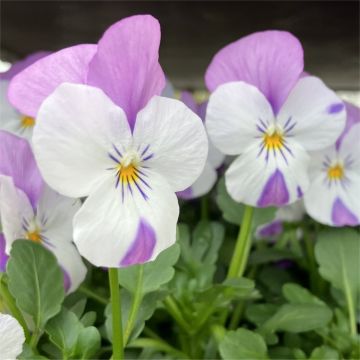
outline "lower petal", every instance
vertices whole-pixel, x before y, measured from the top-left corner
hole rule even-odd
[[[178,201],[170,186],[162,176],[148,172],[147,177],[149,188],[145,197],[135,186],[122,189],[116,187],[112,178],[107,179],[90,195],[74,218],[74,241],[81,255],[96,266],[111,267],[122,267],[154,260],[160,252],[172,245],[176,239],[176,227],[179,211]],[[121,192],[125,190],[125,197]]]

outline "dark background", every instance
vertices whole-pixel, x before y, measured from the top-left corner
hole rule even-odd
[[[192,88],[204,88],[203,75],[214,53],[226,44],[252,32],[268,29],[282,29],[290,31],[302,41],[305,52],[306,70],[321,77],[332,87],[339,90],[355,90],[359,88],[359,2],[345,1],[322,1],[318,2],[304,1],[264,1],[239,1],[235,2],[217,1],[144,1],[10,1],[1,1],[1,59],[12,60],[38,50],[55,50],[79,43],[96,42],[107,27],[121,18],[134,14],[149,13],[158,18],[162,26],[162,41],[160,55],[160,60],[168,77],[179,87]]]

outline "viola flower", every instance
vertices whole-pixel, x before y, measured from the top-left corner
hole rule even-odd
[[[319,222],[327,225],[339,227],[344,226],[355,226],[360,224],[360,205],[359,201],[360,193],[360,161],[359,157],[360,151],[360,110],[356,107],[346,103],[348,117],[346,129],[336,144],[320,152],[313,154],[310,169],[310,187],[304,196],[306,211],[313,218]]]
[[[72,221],[75,213],[80,207],[79,201],[59,195],[44,184],[35,162],[32,151],[29,144],[26,140],[1,130],[0,132],[0,209],[2,230],[5,241],[5,254],[1,253],[0,257],[6,259],[6,255],[10,254],[12,243],[18,239],[27,239],[42,244],[55,255],[64,274],[64,287],[68,293],[74,291],[84,279],[86,274],[86,268],[72,241]],[[4,269],[5,264],[1,264]]]
[[[203,170],[198,179],[191,186],[186,189],[182,191],[177,193],[178,197],[186,200],[196,198],[204,195],[210,191],[214,185],[217,179],[217,170],[222,164],[225,157],[209,140],[208,145],[209,143],[208,157]],[[185,91],[181,93],[180,100],[186,105],[204,121],[205,117],[207,102],[197,104],[191,93]]]
[[[308,170],[309,157],[308,152],[322,149],[334,143],[345,126],[345,114],[344,105],[339,98],[316,77],[302,77],[303,67],[303,52],[300,42],[290,33],[279,31],[264,31],[247,36],[225,47],[216,54],[207,70],[205,78],[208,89],[212,92],[207,109],[206,125],[210,138],[218,149],[227,155],[239,155],[226,172],[225,177],[227,190],[234,200],[256,207],[281,206],[292,203],[303,196],[309,185]]]
[[[23,345],[25,341],[25,335],[23,329],[19,323],[15,318],[10,315],[0,313],[0,336],[1,340],[0,345],[0,359],[5,360],[10,360],[15,359],[21,354],[23,349]]]
[[[179,211],[178,201],[175,192],[181,191],[190,186],[202,172],[207,156],[207,137],[201,119],[180,101],[159,96],[165,85],[164,74],[158,62],[158,55],[160,40],[160,28],[158,22],[150,16],[135,16],[116,23],[106,31],[99,43],[95,54],[86,70],[86,83],[97,86],[63,83],[44,101],[39,111],[33,139],[34,149],[38,165],[47,183],[62,194],[73,197],[88,197],[74,219],[74,241],[81,254],[96,266],[111,267],[122,267],[154,260],[160,252],[173,244],[176,239],[176,227]]]
[[[271,239],[275,238],[280,235],[283,231],[284,223],[290,223],[297,222],[301,221],[305,214],[305,210],[303,200],[299,200],[291,204],[283,207],[279,207],[276,211],[274,220],[266,224],[264,224],[258,227],[255,233],[255,237],[258,239]]]
[[[48,55],[48,52],[41,51],[30,55],[24,59],[13,64],[8,71],[0,74],[0,129],[8,131],[31,140],[32,132],[35,122],[35,118],[25,113],[22,113],[16,110],[8,101],[7,93],[10,80],[18,73],[38,60]]]

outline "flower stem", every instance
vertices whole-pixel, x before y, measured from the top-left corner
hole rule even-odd
[[[184,318],[177,304],[170,294],[164,300],[164,304],[166,309],[171,316],[175,319],[178,324],[182,329],[184,331],[188,334],[192,334],[192,330],[190,326]]]
[[[253,214],[254,209],[250,206],[246,206],[245,209],[238,237],[237,239],[233,256],[231,260],[227,278],[241,277],[242,276],[246,266],[251,245],[251,238],[250,234],[251,230],[251,225]]]
[[[209,204],[208,197],[206,195],[201,198],[201,220],[208,220]]]
[[[84,285],[82,285],[79,287],[79,291],[85,295],[101,304],[106,305],[107,305],[109,301],[104,297],[101,296],[97,294],[92,290]]]
[[[112,315],[112,325],[113,335],[112,339],[113,349],[113,353],[112,360],[123,360],[124,358],[123,339],[122,328],[121,311],[120,292],[118,278],[118,270],[115,268],[109,268],[108,272],[109,274],[109,282],[111,299]]]
[[[142,291],[143,277],[144,265],[143,264],[139,265],[137,280],[135,292],[130,312],[127,323],[125,328],[124,339],[124,344],[126,345],[128,341],[136,319],[137,315],[142,299]]]

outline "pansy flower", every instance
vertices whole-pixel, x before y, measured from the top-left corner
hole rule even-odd
[[[229,193],[235,200],[255,207],[282,206],[291,203],[302,197],[309,185],[308,170],[309,157],[308,152],[322,149],[334,143],[345,126],[345,114],[344,105],[334,92],[328,89],[320,79],[311,76],[303,77],[303,51],[300,43],[291,33],[280,31],[264,31],[247,36],[225,47],[216,54],[207,70],[205,78],[208,89],[212,92],[207,109],[206,124],[209,135],[214,144],[225,154],[238,155],[225,174],[226,186]]]
[[[175,192],[182,191],[191,185],[202,172],[207,156],[207,137],[201,119],[180,101],[159,96],[165,85],[165,77],[158,61],[160,38],[160,26],[152,16],[135,16],[116,23],[107,30],[97,45],[84,45],[63,50],[39,61],[14,79],[10,91],[10,97],[18,106],[37,113],[33,141],[36,158],[40,169],[47,183],[62,194],[72,197],[88,197],[74,219],[74,241],[82,255],[95,265],[107,267],[121,267],[153,260],[162,251],[174,243],[179,209]],[[20,83],[33,84],[33,93],[25,98],[19,95]],[[44,98],[63,80],[69,82],[61,85],[43,102]],[[56,74],[60,63],[63,69],[62,80]],[[72,76],[66,79],[65,72]],[[54,76],[48,79],[45,74]]]
[[[18,111],[9,103],[7,93],[10,80],[18,73],[38,60],[48,55],[50,53],[43,51],[37,52],[30,55],[24,59],[14,63],[8,71],[0,74],[0,129],[5,130],[26,138],[30,140],[32,136],[32,132],[35,122],[35,118],[26,113],[22,113]]]
[[[224,160],[225,156],[209,141],[208,157],[203,170],[198,179],[189,187],[183,191],[177,193],[178,197],[186,200],[196,198],[204,195],[210,191],[214,185],[217,179],[217,170],[222,164]],[[195,113],[204,121],[205,117],[207,102],[205,102],[198,104],[195,100],[190,92],[185,91],[181,93],[180,100],[184,103]]]
[[[15,318],[10,315],[0,313],[0,360],[12,360],[17,358],[21,354],[23,349],[23,345],[25,341],[25,335],[23,329],[19,323]]]
[[[355,226],[360,224],[360,140],[360,110],[356,107],[346,103],[347,113],[347,125],[339,140],[332,146],[322,151],[312,155],[310,170],[310,186],[304,197],[306,210],[309,215],[317,221],[330,226]]]
[[[35,162],[32,151],[29,144],[26,140],[4,131],[0,131],[0,212],[2,229],[5,242],[5,251],[8,256],[10,252],[12,244],[16,239],[27,239],[42,244],[55,255],[64,273],[64,286],[67,292],[73,292],[84,279],[86,274],[86,268],[72,241],[72,221],[75,213],[80,207],[79,201],[59,195],[44,184]],[[6,262],[6,256],[2,252],[1,256]],[[2,264],[3,269],[6,264]]]

